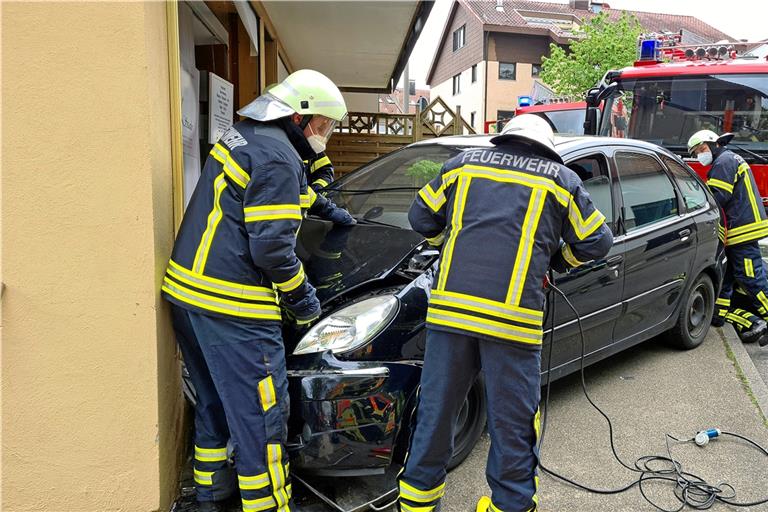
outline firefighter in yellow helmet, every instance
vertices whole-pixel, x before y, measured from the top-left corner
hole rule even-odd
[[[162,287],[164,297],[172,303],[172,318],[177,340],[196,391],[194,473],[200,511],[224,510],[222,502],[239,494],[244,511],[288,510],[292,500],[285,441],[287,433],[288,393],[284,347],[281,335],[281,304],[297,324],[307,324],[318,318],[321,306],[294,250],[303,211],[310,206],[311,198],[302,161],[316,155],[348,111],[339,89],[319,71],[299,70],[237,112],[246,119],[233,125],[212,148],[181,224]],[[229,463],[228,440],[232,448],[236,478]]]

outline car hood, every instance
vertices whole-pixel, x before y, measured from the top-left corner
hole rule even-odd
[[[368,282],[386,277],[393,270],[423,241],[423,237],[412,230],[373,224],[359,224],[347,227],[336,226],[329,222],[311,218],[303,220],[297,242],[296,253],[302,261],[309,280],[316,287],[319,300],[324,303],[350,290]]]

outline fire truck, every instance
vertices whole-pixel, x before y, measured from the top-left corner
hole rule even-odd
[[[573,135],[579,135],[583,134],[585,115],[586,103],[582,101],[578,102],[561,102],[522,106],[515,109],[514,114],[515,116],[523,114],[533,114],[543,118],[552,126],[553,130],[556,134]],[[484,126],[484,133],[496,133],[500,132],[504,125],[510,118],[487,121]]]
[[[736,134],[728,148],[740,154],[751,165],[765,206],[768,206],[768,60],[748,54],[749,43],[718,43],[710,45],[681,45],[682,33],[642,35],[638,42],[638,59],[633,66],[607,73],[599,85],[588,92],[586,98],[585,133],[639,139],[658,144],[681,156],[699,175],[706,179],[706,170],[687,154],[687,139],[697,131],[705,128],[720,133],[730,132]]]

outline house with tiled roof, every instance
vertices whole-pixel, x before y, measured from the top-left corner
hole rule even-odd
[[[550,43],[566,46],[574,39],[580,37],[580,27],[585,20],[605,11],[611,20],[616,20],[625,12],[633,14],[646,32],[682,32],[683,44],[695,44],[732,39],[728,35],[692,16],[686,16],[614,9],[606,3],[587,0],[572,0],[568,3],[519,0],[454,0],[426,79],[432,100],[439,95],[452,109],[459,105],[463,115],[477,131],[482,131],[485,121],[511,117],[520,96],[534,96],[534,100],[545,98],[552,93],[538,78],[541,69],[542,57],[548,56]]]

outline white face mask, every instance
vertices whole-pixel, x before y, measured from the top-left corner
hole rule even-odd
[[[711,164],[713,160],[712,154],[709,150],[705,152],[699,153],[696,156],[697,160],[704,166],[707,166]]]
[[[325,137],[318,135],[314,134],[307,137],[307,141],[312,149],[316,153],[320,153],[326,150],[326,141]]]

